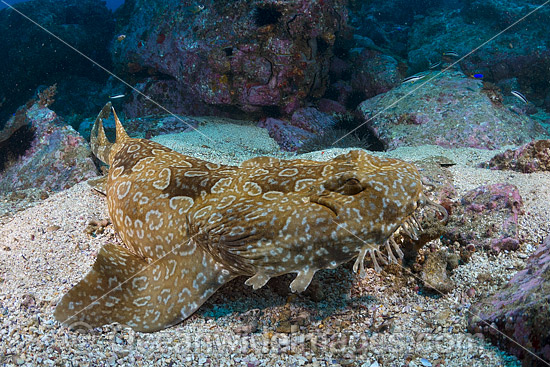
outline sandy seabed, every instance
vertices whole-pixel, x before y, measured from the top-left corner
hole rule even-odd
[[[150,334],[138,333],[115,324],[92,330],[71,331],[54,320],[52,313],[59,298],[89,271],[101,246],[117,239],[110,224],[103,233],[92,236],[84,231],[91,222],[107,218],[105,198],[83,183],[54,195],[25,210],[15,213],[0,226],[0,364],[10,365],[101,366],[376,366],[519,366],[519,362],[480,338],[465,332],[471,304],[482,297],[493,293],[524,266],[526,259],[550,232],[550,173],[524,174],[475,168],[478,164],[491,158],[497,152],[468,149],[447,150],[439,147],[425,146],[378,154],[415,161],[432,156],[446,156],[456,163],[450,169],[459,195],[481,185],[506,182],[516,185],[523,199],[525,214],[520,218],[521,234],[527,239],[519,251],[490,256],[482,252],[475,253],[470,262],[455,269],[452,278],[456,286],[451,292],[441,297],[429,297],[414,291],[415,280],[397,281],[395,275],[384,272],[377,274],[371,268],[364,279],[355,276],[348,265],[318,273],[308,291],[300,295],[291,295],[288,286],[292,276],[279,277],[260,290],[252,292],[241,277],[227,284],[186,321],[168,329]],[[243,128],[225,121],[226,126],[204,124],[200,130],[214,141],[199,134],[160,136],[156,140],[183,152],[211,161],[234,164],[257,155],[268,154],[288,158],[293,155],[279,152],[276,144],[264,133],[250,126],[249,138],[243,138]],[[347,151],[343,148],[305,154],[303,158],[325,160]],[[491,282],[477,280],[480,274],[490,274]],[[470,288],[475,288],[475,297],[465,295]]]

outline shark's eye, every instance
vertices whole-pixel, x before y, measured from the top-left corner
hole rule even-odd
[[[360,182],[357,178],[350,178],[348,179],[347,179],[342,187],[341,192],[346,195],[354,195],[364,190]]]
[[[327,180],[324,184],[324,186],[327,190],[339,193],[345,195],[354,195],[364,190],[364,188],[362,185],[355,172],[345,172],[341,174],[333,177]]]

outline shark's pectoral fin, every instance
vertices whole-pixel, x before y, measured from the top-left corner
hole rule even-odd
[[[234,277],[209,254],[197,245],[190,250],[180,253],[175,251],[158,260],[149,262],[118,245],[108,244],[101,249],[92,270],[62,298],[55,310],[55,318],[66,325],[87,325],[94,327],[115,322],[129,326],[137,331],[151,332],[176,324],[189,316],[197,309],[222,285]]]
[[[309,285],[310,284],[317,269],[309,269],[307,270],[303,270],[298,272],[296,278],[291,282],[290,287],[291,291],[294,293],[300,293],[304,291]]]
[[[256,290],[262,287],[268,282],[271,277],[265,273],[261,272],[259,272],[249,278],[245,281],[245,285],[252,286],[254,290]]]

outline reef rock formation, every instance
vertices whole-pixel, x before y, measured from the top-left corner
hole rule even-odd
[[[492,185],[482,186],[467,192],[452,208],[453,214],[447,227],[447,233],[442,237],[450,243],[457,242],[463,246],[472,245],[495,252],[506,250],[517,250],[521,242],[518,232],[518,220],[523,211],[523,202],[518,190],[514,185],[501,183]]]
[[[274,117],[278,113],[290,114],[298,108],[309,98],[320,98],[324,93],[327,83],[329,64],[336,35],[346,22],[345,0],[317,1],[306,0],[278,1],[260,1],[246,0],[224,1],[209,0],[198,3],[186,1],[137,0],[123,6],[122,14],[129,14],[121,31],[124,37],[119,37],[113,42],[112,53],[118,70],[139,77],[155,77],[149,83],[150,88],[160,79],[174,80],[178,88],[191,98],[183,105],[175,106],[177,113],[193,113],[207,105],[249,112],[256,112]],[[153,105],[137,96],[145,107]]]
[[[550,292],[550,235],[535,253],[528,258],[526,268],[516,273],[507,285],[493,296],[483,300],[472,309],[472,316],[469,321],[470,331],[474,333],[482,332],[489,340],[519,357],[522,361],[522,366],[546,366],[550,360],[550,310],[548,296]]]
[[[535,121],[525,116],[514,113],[501,103],[499,91],[479,80],[467,77],[461,72],[449,70],[441,73],[436,72],[428,73],[415,82],[406,82],[386,93],[378,95],[361,103],[358,109],[368,123],[390,150],[402,146],[416,146],[424,144],[433,144],[451,148],[458,147],[469,147],[487,149],[493,149],[512,144],[518,145],[545,135],[546,131]]]
[[[550,140],[535,140],[524,145],[516,149],[506,151],[493,157],[488,163],[489,168],[494,169],[505,169],[528,173],[544,171],[550,171]]]
[[[308,107],[298,110],[294,112],[290,120],[284,120],[272,118],[268,118],[260,122],[258,126],[265,128],[269,131],[269,135],[280,145],[283,150],[290,151],[297,151],[304,143],[313,139],[317,136],[322,135],[337,123],[333,117],[314,108]]]
[[[67,188],[81,181],[97,176],[97,170],[92,160],[90,149],[82,137],[71,127],[62,122],[54,112],[37,102],[20,108],[13,118],[17,118],[27,122],[22,128],[28,127],[31,134],[25,134],[25,138],[30,141],[21,141],[11,142],[15,134],[3,144],[28,144],[28,149],[20,156],[13,156],[9,162],[4,163],[4,168],[0,173],[0,191],[9,192],[24,189],[33,188],[51,191],[59,191]]]

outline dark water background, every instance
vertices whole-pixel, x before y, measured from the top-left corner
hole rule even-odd
[[[124,0],[106,0],[106,5],[109,9],[114,10],[124,3]],[[24,0],[8,0],[7,3],[11,5],[22,2],[26,1]],[[0,10],[6,8],[6,7],[7,6],[2,3],[0,3]]]

